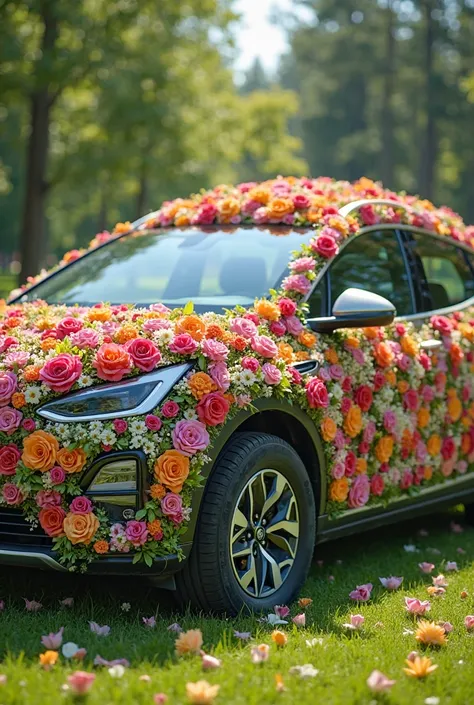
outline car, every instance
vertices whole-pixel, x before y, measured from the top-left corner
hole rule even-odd
[[[160,585],[175,590],[180,601],[206,611],[234,614],[243,608],[261,612],[293,600],[304,585],[316,544],[463,502],[470,509],[474,500],[474,231],[451,209],[389,190],[365,177],[353,183],[328,178],[280,178],[217,188],[188,198],[165,202],[158,211],[96,236],[87,249],[69,252],[55,269],[14,292],[2,309],[0,347],[0,562],[60,571],[81,570],[110,575],[150,575]]]

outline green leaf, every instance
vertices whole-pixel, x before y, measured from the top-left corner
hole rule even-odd
[[[147,514],[147,510],[146,509],[142,509],[137,512],[135,516],[135,519],[139,521],[145,518]]]
[[[149,554],[144,554],[144,560],[146,564],[148,567],[152,567],[153,563],[153,559],[151,555]]]
[[[203,355],[200,355],[198,359],[198,365],[200,370],[202,371],[206,370],[207,366],[206,359]]]

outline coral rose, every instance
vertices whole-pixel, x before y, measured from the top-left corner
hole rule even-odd
[[[329,499],[332,501],[343,503],[342,502],[346,501],[349,491],[349,486],[347,478],[343,477],[343,478],[331,482],[329,489]]]
[[[168,488],[175,493],[180,493],[189,474],[189,458],[185,456],[180,452],[176,450],[167,450],[155,461],[154,472],[156,478],[160,483]]]
[[[70,390],[74,384],[79,378],[82,372],[82,362],[78,356],[67,353],[62,353],[51,359],[46,362],[39,372],[39,376],[43,383],[55,392],[64,393]]]
[[[80,472],[83,468],[86,462],[87,456],[83,449],[79,448],[70,450],[66,448],[61,448],[58,452],[56,457],[59,464],[65,471],[65,472],[70,474]]]
[[[176,326],[176,333],[179,334],[187,333],[196,341],[200,342],[203,338],[206,330],[205,324],[197,315],[188,315],[178,319]]]
[[[210,426],[216,426],[223,423],[225,420],[230,408],[230,403],[222,393],[218,392],[213,392],[203,396],[197,405],[196,410],[198,414],[200,421]]]
[[[435,457],[440,453],[442,445],[442,440],[437,434],[433,434],[428,440],[427,445],[427,450],[430,456]]]
[[[354,438],[359,434],[362,429],[362,416],[361,409],[356,405],[352,405],[347,414],[344,420],[344,424],[343,425],[344,431],[349,437]]]
[[[27,468],[44,472],[49,470],[54,466],[59,448],[59,444],[57,440],[53,435],[42,430],[38,430],[25,438],[23,444],[22,461]]]
[[[74,513],[68,513],[64,520],[63,525],[65,534],[72,544],[82,543],[88,545],[92,540],[100,525],[97,516],[93,513],[78,514]]]
[[[105,343],[97,350],[95,358],[92,362],[92,365],[96,370],[98,378],[108,381],[119,381],[132,370],[132,358],[125,348],[120,345],[112,343]]]
[[[48,505],[41,509],[38,516],[40,524],[46,534],[51,537],[60,537],[64,535],[63,523],[67,513],[61,507]]]
[[[393,362],[394,354],[386,342],[380,342],[374,349],[374,357],[376,361],[379,366],[384,368],[389,366]]]

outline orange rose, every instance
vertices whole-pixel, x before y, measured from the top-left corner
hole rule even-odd
[[[461,440],[461,453],[464,455],[468,454],[470,450],[471,444],[471,439],[470,434],[466,433],[463,433]]]
[[[277,357],[283,360],[289,364],[293,361],[294,354],[293,349],[290,344],[282,342],[277,345],[278,349],[278,353]]]
[[[189,474],[189,458],[183,455],[178,450],[166,450],[155,462],[154,471],[156,479],[163,485],[173,492],[177,493],[181,492],[183,485]]]
[[[70,512],[64,520],[63,526],[66,536],[72,544],[82,543],[88,545],[92,540],[100,525],[97,516],[92,512],[81,514],[83,513],[74,513]]]
[[[44,472],[50,470],[55,464],[57,455],[59,448],[59,444],[57,440],[53,435],[42,430],[37,430],[25,438],[23,442],[23,446],[22,461],[27,468]]]
[[[409,452],[412,448],[413,439],[411,431],[407,428],[406,427],[403,431],[401,440],[401,444],[402,450],[407,451]]]
[[[320,427],[322,436],[325,441],[328,442],[332,441],[335,437],[337,432],[337,425],[333,419],[326,417],[322,422]]]
[[[359,348],[360,346],[360,341],[354,336],[348,336],[345,341],[348,346],[352,348]]]
[[[388,384],[393,387],[396,383],[396,373],[392,370],[387,370],[385,373],[385,378]]]
[[[356,473],[359,474],[363,474],[367,473],[367,460],[364,458],[359,457],[356,461]]]
[[[92,308],[88,311],[87,317],[89,321],[94,321],[105,322],[109,320],[112,316],[112,312],[109,308],[105,307],[98,307]]]
[[[452,395],[448,400],[447,405],[448,411],[450,418],[451,422],[456,423],[461,417],[463,409],[462,404],[460,400],[456,395]]]
[[[452,343],[449,349],[449,355],[451,360],[454,365],[458,365],[462,361],[464,357],[464,353],[461,347],[456,343]]]
[[[441,438],[437,434],[433,434],[428,440],[427,445],[427,450],[429,454],[433,457],[437,456],[440,452],[442,443]]]
[[[302,330],[298,337],[298,342],[306,347],[310,348],[314,346],[317,340],[316,336],[312,333],[308,331]]]
[[[381,342],[374,347],[374,357],[377,363],[381,367],[388,367],[392,362],[394,358],[394,354],[386,342]]]
[[[329,487],[329,500],[342,503],[346,500],[349,492],[349,487],[347,478],[344,477],[340,479],[332,481]]]
[[[192,394],[195,399],[200,400],[204,395],[216,390],[217,388],[211,377],[207,374],[203,372],[197,372],[188,379],[188,385]]]
[[[359,434],[362,429],[362,414],[361,410],[357,405],[353,405],[349,410],[345,418],[343,427],[345,432],[349,437],[354,438]]]
[[[119,234],[129,232],[132,226],[131,222],[129,221],[125,221],[127,222],[120,222],[116,223],[116,224],[113,231],[114,234]]]
[[[227,197],[222,200],[218,205],[219,212],[221,222],[229,222],[234,216],[239,215],[240,211],[240,205],[239,201],[235,198],[231,197]]]
[[[282,198],[273,198],[268,204],[268,214],[269,218],[276,220],[280,220],[286,215],[292,214],[294,211],[294,205],[292,199]]]
[[[176,328],[176,333],[180,334],[184,333],[188,333],[192,338],[198,342],[202,340],[206,329],[205,324],[197,315],[188,315],[182,317],[177,321]]]
[[[265,205],[269,202],[270,198],[270,192],[268,189],[257,186],[248,192],[248,196],[249,200],[255,201],[263,205]]]
[[[429,409],[425,407],[421,407],[419,411],[418,410],[417,421],[417,425],[420,429],[424,428],[429,424],[430,418],[430,413]]]
[[[363,332],[366,338],[370,340],[376,339],[378,336],[378,329],[373,327],[363,328]]]
[[[415,357],[418,353],[419,347],[417,343],[414,339],[407,335],[403,335],[400,340],[400,344],[403,352],[411,357]]]
[[[383,436],[376,445],[375,449],[375,453],[377,458],[380,463],[384,463],[389,461],[391,457],[393,452],[394,442],[392,436]]]
[[[312,206],[308,210],[306,214],[306,217],[309,222],[313,224],[315,223],[319,223],[322,217],[323,212],[321,208]]]
[[[399,392],[399,393],[403,394],[408,391],[409,387],[409,383],[405,380],[400,380],[398,383],[397,388]]]
[[[337,364],[339,361],[338,355],[335,349],[331,348],[330,348],[325,351],[324,355],[327,362],[331,364]]]
[[[258,315],[270,321],[275,321],[280,318],[281,314],[279,307],[275,304],[267,300],[263,299],[256,302],[255,305],[255,310]]]
[[[57,460],[59,464],[65,472],[70,474],[80,472],[83,468],[86,462],[87,458],[86,454],[82,448],[78,448],[70,450],[66,448],[61,448],[57,454]]]

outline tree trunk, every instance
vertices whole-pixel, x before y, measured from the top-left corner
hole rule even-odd
[[[381,177],[386,187],[394,188],[394,160],[392,99],[394,90],[395,68],[395,55],[394,14],[391,0],[389,0],[386,11],[387,16],[386,35],[385,62],[384,77],[383,98],[381,116],[381,131],[382,141],[381,164]]]
[[[45,220],[46,179],[49,144],[49,136],[50,114],[55,96],[48,85],[43,85],[43,75],[46,66],[50,61],[58,35],[58,23],[54,11],[54,0],[43,0],[40,12],[43,23],[43,33],[41,45],[41,59],[37,62],[34,80],[34,85],[30,98],[30,132],[28,140],[26,168],[26,183],[20,239],[20,254],[22,267],[20,277],[22,281],[38,272],[40,268],[41,260],[45,253]]]
[[[436,91],[434,71],[434,40],[435,28],[432,14],[434,7],[434,0],[424,0],[423,5],[425,24],[424,52],[425,90],[425,108],[426,112],[425,133],[421,148],[420,171],[420,194],[429,199],[433,198],[435,174],[435,167],[437,152],[435,105],[436,97]]]

